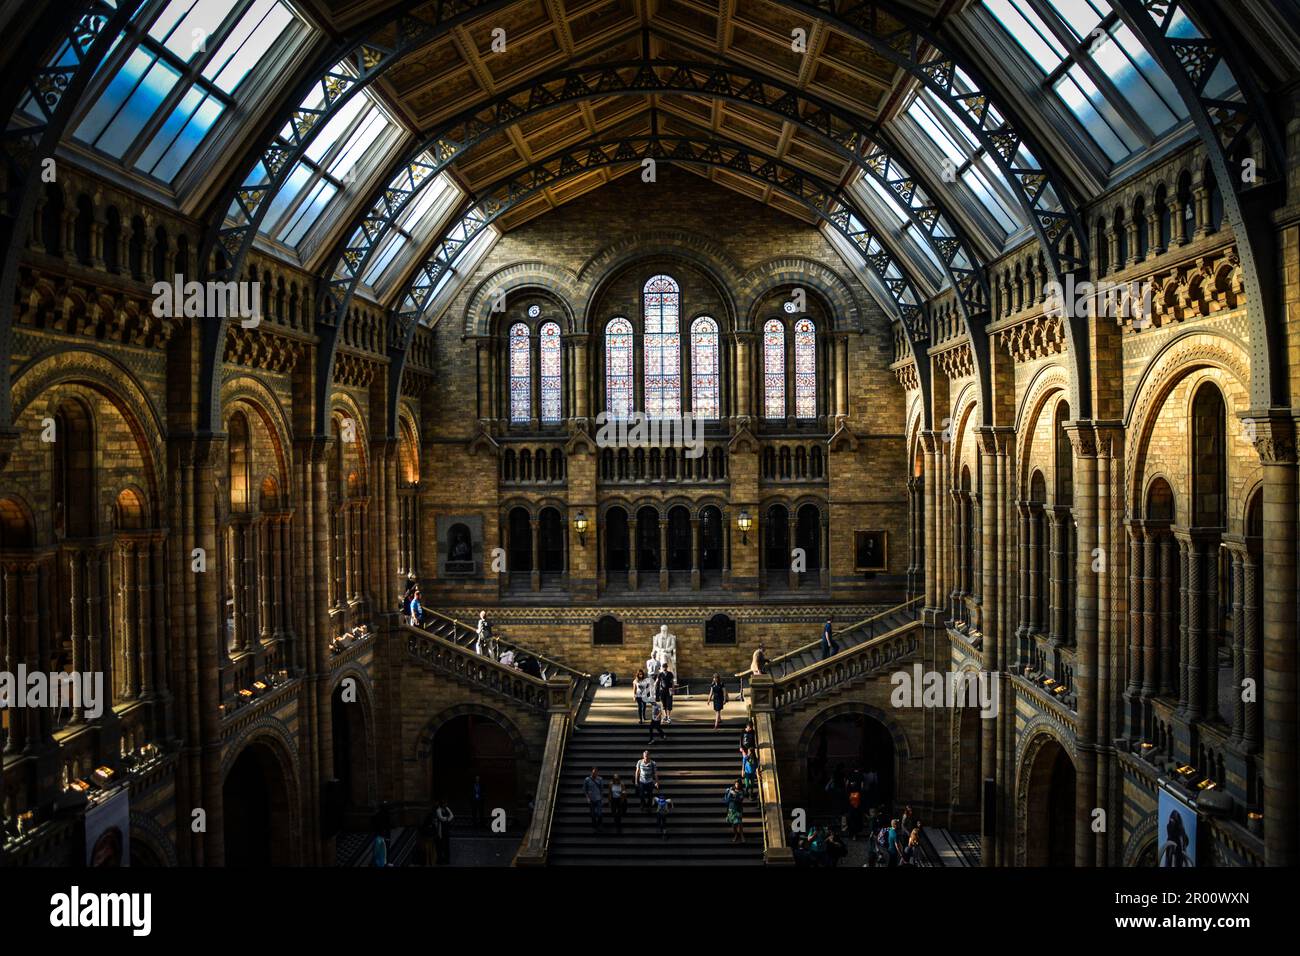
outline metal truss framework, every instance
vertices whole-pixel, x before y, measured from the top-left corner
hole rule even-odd
[[[1277,195],[1286,161],[1280,134],[1249,71],[1216,37],[1232,36],[1211,4],[1194,4],[1172,0],[1111,0],[1117,12],[1155,57],[1178,89],[1202,142],[1223,201],[1224,216],[1233,229],[1247,301],[1251,356],[1251,404],[1254,409],[1289,406],[1285,343],[1281,342],[1282,322],[1268,322],[1276,298],[1275,245],[1267,208]],[[1208,93],[1212,80],[1226,70],[1241,100],[1217,98]],[[1241,164],[1247,159],[1255,163],[1255,175],[1247,176]],[[1252,155],[1256,137],[1265,156]]]
[[[894,0],[857,4],[838,11],[836,0],[774,0],[778,5],[802,12],[860,40],[925,84],[968,125],[1014,186],[1058,282],[1067,271],[1086,279],[1087,242],[1076,216],[1069,210],[1061,177],[1021,148],[1031,145],[1008,117],[1014,115],[992,100],[993,94],[974,69],[946,50],[945,44],[915,21],[915,15]],[[439,7],[433,24],[400,12],[398,30],[385,44],[356,42],[349,47],[365,71],[327,102],[322,115],[313,119],[304,133],[307,140],[337,108],[342,99],[383,72],[405,52],[436,37],[454,22],[505,4],[500,0],[481,4],[462,0],[454,6]],[[240,197],[247,174],[239,174],[226,189],[237,205],[257,198],[249,208],[253,215],[238,243],[227,233],[220,244],[231,255],[222,271],[227,275],[239,274],[271,194]],[[212,320],[205,328],[204,371],[203,415],[214,429],[219,412],[216,373],[225,332],[225,320]],[[1073,368],[1071,389],[1082,417],[1088,392],[1078,384],[1087,380],[1087,345],[1080,318],[1068,322]],[[271,138],[271,145],[255,150],[256,159],[239,167],[251,171],[265,153],[279,168],[281,181],[305,148],[305,142],[287,152]],[[219,206],[213,213],[213,235],[226,228],[222,216],[229,206]],[[983,352],[983,380],[987,382],[987,350],[977,346],[977,359]],[[958,68],[976,84],[972,90],[963,88]],[[315,81],[311,81],[293,103],[300,103]],[[208,250],[218,245],[214,239],[204,247],[205,264]],[[282,127],[278,121],[270,126],[271,135]],[[980,337],[972,330],[972,345]]]
[[[732,66],[675,60],[656,60],[609,64],[557,72],[508,91],[490,103],[478,105],[447,121],[410,149],[366,203],[364,211],[344,231],[345,238],[325,274],[331,277],[322,284],[316,327],[324,347],[320,370],[328,383],[340,327],[367,266],[398,219],[437,174],[504,129],[540,113],[577,101],[619,94],[680,93],[741,102],[821,137],[834,151],[884,187],[924,237],[947,274],[968,327],[982,330],[989,302],[986,271],[973,243],[926,188],[885,145],[879,128],[840,108],[766,76]],[[866,229],[852,231],[855,243],[882,277],[892,265],[906,278],[902,259],[888,254],[886,242]],[[919,314],[907,309],[909,339],[920,349],[930,338],[930,330]],[[873,237],[882,251],[867,250]],[[842,226],[850,227],[846,212]],[[871,221],[860,216],[864,228]]]
[[[493,221],[540,191],[571,177],[605,167],[652,161],[721,168],[766,184],[805,207],[862,249],[874,236],[870,231],[854,229],[849,217],[862,217],[861,208],[831,183],[749,147],[726,139],[649,135],[586,143],[558,152],[520,172],[496,181],[456,217],[456,225],[441,237],[428,258],[409,279],[393,308],[389,333],[390,383],[388,426],[394,428],[402,374],[420,319],[441,280],[452,269],[458,257]],[[904,273],[898,279],[885,274],[869,256],[869,266],[890,292],[898,310],[895,316],[905,325],[927,321],[924,301]]]
[[[36,208],[44,159],[52,157],[85,88],[143,0],[90,0],[79,13],[64,6],[52,20],[38,27],[39,38],[33,37],[33,52],[14,68],[29,68],[31,76],[6,88],[6,97],[0,104],[8,123],[0,144],[7,173],[7,212],[0,220],[0,248],[4,249],[0,277],[0,432],[10,431],[14,425],[8,361],[13,352],[13,324],[19,260],[26,228]],[[29,104],[39,115],[39,119],[27,108]]]

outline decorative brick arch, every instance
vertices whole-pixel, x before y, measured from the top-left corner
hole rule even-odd
[[[1034,434],[1039,420],[1049,401],[1060,391],[1067,397],[1069,393],[1069,376],[1066,370],[1058,365],[1050,365],[1039,371],[1031,382],[1017,411],[1015,431],[1017,445],[1016,454],[1018,465],[1018,486],[1023,497],[1029,498],[1029,481],[1035,469],[1031,454]]]
[[[167,460],[164,444],[166,426],[149,394],[130,371],[114,359],[97,352],[75,348],[54,353],[48,352],[31,360],[15,373],[12,380],[12,421],[16,422],[26,410],[61,385],[81,384],[94,390],[115,406],[130,428],[141,454],[150,502],[160,523],[166,518],[159,510],[166,499],[164,464]]]
[[[1121,865],[1125,867],[1136,867],[1139,859],[1149,846],[1155,844],[1158,839],[1158,810],[1146,815],[1137,823],[1125,844],[1122,854]]]
[[[288,504],[291,491],[291,456],[288,451],[292,446],[292,431],[282,405],[270,388],[259,378],[246,372],[229,377],[223,384],[221,402],[223,415],[237,402],[244,402],[255,410],[276,441],[275,451],[278,464],[277,480],[281,489],[281,497],[284,505]]]
[[[1133,501],[1140,490],[1141,467],[1146,458],[1154,429],[1168,396],[1183,379],[1201,369],[1213,367],[1233,377],[1237,386],[1250,395],[1249,356],[1241,342],[1234,337],[1211,331],[1192,330],[1175,338],[1155,355],[1144,370],[1125,415],[1124,424],[1127,433],[1125,470],[1128,496]]]
[[[359,691],[356,704],[361,707],[367,756],[366,771],[366,791],[369,802],[373,805],[377,799],[376,763],[374,757],[378,752],[375,739],[374,692],[370,677],[363,668],[354,662],[341,667],[334,675],[330,687],[330,698],[332,707],[334,695],[346,678],[352,678],[356,680]]]
[[[1015,854],[1016,866],[1027,866],[1028,806],[1029,779],[1036,760],[1043,747],[1050,742],[1058,744],[1066,753],[1077,771],[1077,756],[1073,734],[1064,733],[1053,720],[1041,714],[1030,720],[1020,734],[1021,740],[1016,759],[1015,830]]]
[[[716,240],[684,230],[659,229],[635,232],[603,248],[586,261],[579,272],[573,299],[577,305],[583,332],[594,304],[606,284],[626,266],[639,260],[663,257],[677,259],[705,273],[712,281],[720,297],[731,314],[725,318],[734,323],[739,321],[742,314],[738,309],[734,290],[741,289],[744,274],[737,260]]]
[[[219,773],[222,788],[238,757],[252,745],[264,746],[278,763],[284,783],[286,806],[289,819],[288,845],[291,863],[297,864],[301,859],[301,840],[303,811],[300,762],[294,739],[282,721],[269,715],[252,723],[226,746]]]
[[[781,257],[769,261],[751,269],[741,278],[737,293],[739,310],[737,315],[744,318],[746,328],[755,329],[756,311],[761,301],[776,288],[788,285],[813,289],[826,302],[834,328],[864,330],[864,311],[860,300],[849,283],[838,273],[822,263],[803,257]]]
[[[180,863],[175,844],[153,815],[133,810],[130,813],[130,831],[128,839],[132,841],[138,841],[149,846],[166,867],[178,867]]]
[[[513,293],[528,291],[540,294],[558,304],[565,314],[567,327],[563,331],[572,332],[577,330],[578,323],[573,306],[580,281],[579,276],[570,269],[536,260],[525,260],[502,267],[485,277],[474,289],[469,298],[464,311],[464,335],[469,336],[487,336],[491,334],[492,305],[502,293],[508,298]]]
[[[911,758],[911,750],[903,729],[883,711],[865,702],[851,701],[831,705],[811,715],[801,731],[796,751],[801,771],[801,779],[808,779],[808,756],[815,733],[834,718],[847,715],[864,715],[881,724],[891,736],[894,752],[894,784],[896,792],[902,787],[904,780],[904,767]]]
[[[464,716],[479,716],[492,720],[505,732],[511,741],[515,757],[516,789],[518,793],[526,792],[523,782],[523,768],[529,757],[529,748],[526,740],[513,720],[502,711],[474,703],[463,703],[441,711],[428,720],[416,738],[413,758],[419,765],[419,788],[416,798],[432,805],[432,758],[434,741],[439,730],[454,719]]]

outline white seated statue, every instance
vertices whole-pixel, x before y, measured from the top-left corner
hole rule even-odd
[[[659,632],[654,635],[652,655],[661,665],[666,667],[671,671],[675,679],[678,675],[676,645],[677,641],[675,636],[668,631],[667,625],[661,625]]]

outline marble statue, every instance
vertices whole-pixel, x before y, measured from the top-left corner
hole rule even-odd
[[[668,629],[667,625],[661,625],[659,632],[653,636],[652,655],[662,666],[666,666],[676,678],[678,674],[677,665],[676,637]]]

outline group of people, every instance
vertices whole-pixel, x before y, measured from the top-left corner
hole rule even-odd
[[[638,724],[650,723],[647,744],[654,741],[656,734],[662,739],[666,739],[664,725],[672,723],[673,693],[676,683],[676,676],[666,664],[662,664],[653,656],[646,661],[646,668],[637,670],[632,687],[638,710]]]
[[[672,800],[660,790],[658,768],[647,749],[635,765],[633,777],[641,811],[655,814],[658,831],[663,839],[668,839],[668,817],[672,809]],[[583,789],[588,802],[593,828],[599,832],[602,828],[606,788],[604,779],[594,766],[583,782]],[[623,819],[627,812],[628,802],[627,790],[620,776],[615,773],[608,787],[608,799],[617,832],[621,832]]]

